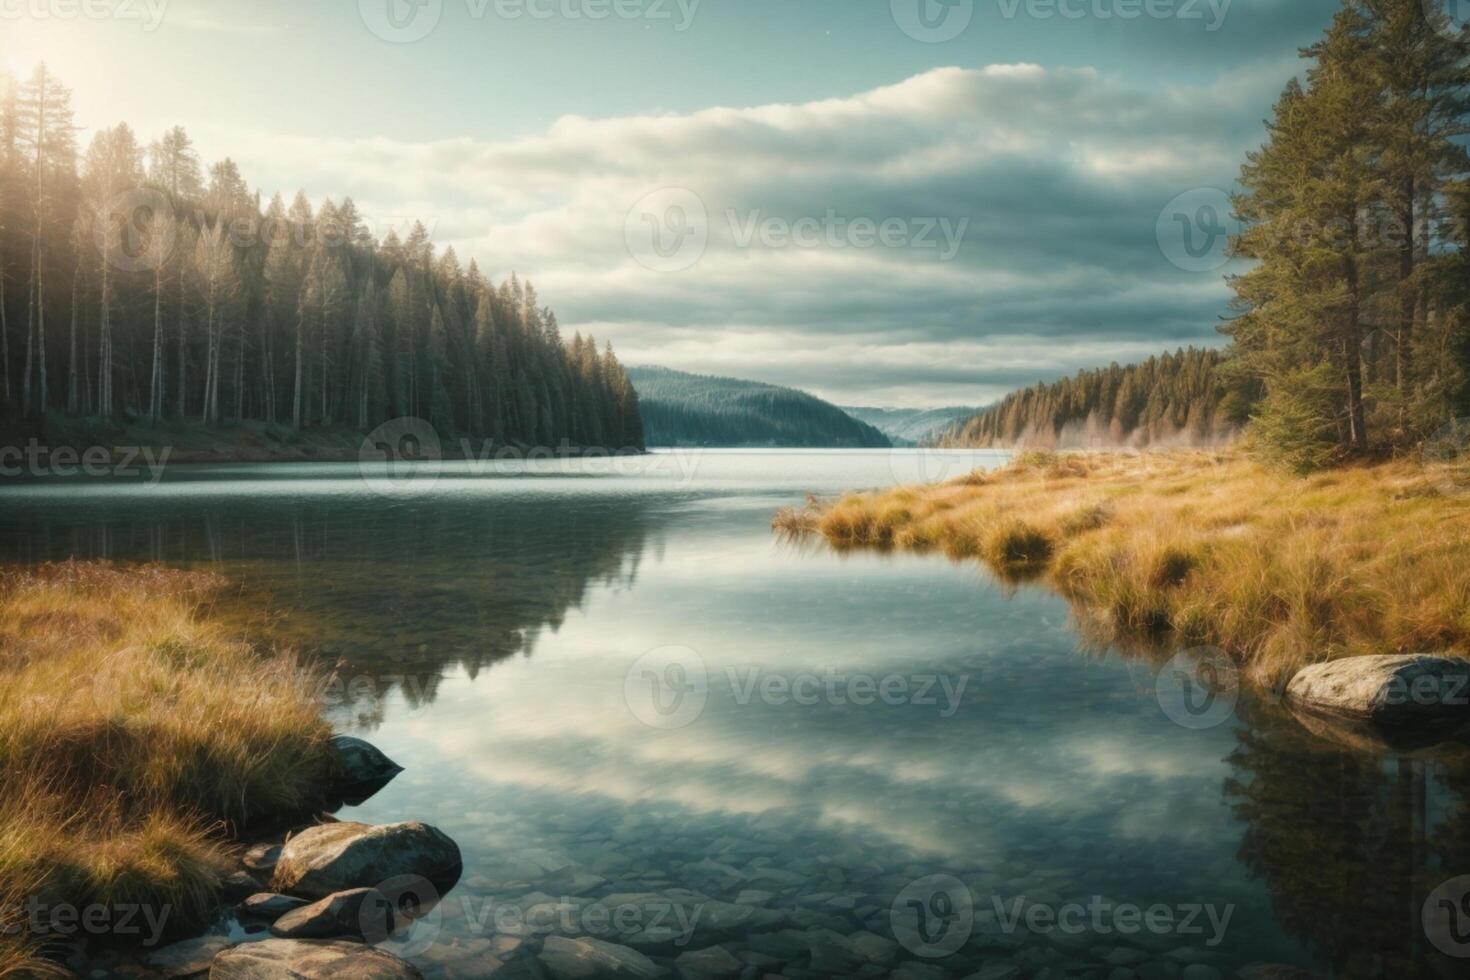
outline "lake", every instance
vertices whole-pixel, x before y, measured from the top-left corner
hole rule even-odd
[[[588,935],[641,950],[665,965],[683,953],[688,975],[831,975],[929,977],[1130,977],[1206,980],[1264,961],[1350,976],[1462,975],[1470,937],[1457,932],[1464,893],[1435,889],[1470,868],[1470,755],[1458,744],[1405,755],[1356,749],[1310,733],[1274,703],[1251,696],[1181,705],[1158,679],[1165,657],[1089,647],[1064,601],[1041,587],[998,582],[978,565],[925,556],[845,553],[772,535],[771,514],[816,494],[955,475],[998,458],[969,452],[679,451],[608,460],[424,464],[407,477],[347,464],[172,466],[161,478],[64,480],[0,486],[0,550],[11,561],[104,557],[216,568],[236,584],[222,611],[341,666],[327,709],[339,730],[369,739],[406,769],[394,782],[338,817],[374,822],[426,820],[456,839],[466,858],[461,882],[391,946],[437,977],[538,975],[533,956],[548,935]]]

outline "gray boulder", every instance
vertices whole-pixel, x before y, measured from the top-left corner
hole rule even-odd
[[[277,893],[260,892],[244,899],[239,905],[240,913],[257,918],[272,921],[287,913],[306,906],[309,904],[306,900]]]
[[[248,872],[242,871],[237,871],[226,876],[221,882],[221,893],[226,901],[237,902],[251,895],[264,890],[261,882]]]
[[[1470,723],[1470,662],[1426,655],[1352,657],[1311,665],[1297,672],[1286,687],[1287,700],[1294,709],[1343,725],[1366,729],[1393,740],[1430,740],[1448,735]]]
[[[393,779],[403,769],[370,743],[352,736],[338,735],[331,738],[330,743],[336,755],[335,775],[336,779],[335,794],[349,805],[359,805]]]
[[[231,946],[232,942],[227,936],[212,934],[184,940],[158,949],[144,956],[145,964],[162,976],[172,978],[193,976],[209,968],[216,955]]]
[[[572,939],[551,935],[546,940],[539,957],[541,963],[555,980],[582,980],[586,978],[612,977],[629,978],[656,978],[665,976],[667,971],[643,954],[631,948],[587,937]]]
[[[278,860],[282,845],[270,843],[259,843],[249,848],[245,853],[241,862],[247,871],[267,877],[271,875]]]
[[[389,779],[403,771],[403,767],[394,762],[372,744],[362,739],[345,735],[335,735],[329,741],[336,753],[340,785],[347,786]]]
[[[287,912],[278,918],[271,927],[272,934],[281,938],[305,939],[314,938],[361,938],[374,943],[383,941],[392,933],[395,920],[394,906],[383,893],[374,888],[359,888],[337,893],[319,901]]]
[[[270,939],[246,944],[224,951],[215,957],[209,971],[209,980],[368,980],[422,980],[422,974],[412,965],[391,953],[354,941]]]
[[[441,893],[455,884],[462,870],[462,857],[456,843],[438,829],[418,821],[376,826],[350,822],[339,822],[312,827],[291,838],[284,845],[274,872],[273,886],[276,891],[318,899],[355,888],[384,887],[389,881],[418,880],[432,887],[412,889],[419,904],[431,904],[439,896],[423,894],[435,890]],[[389,894],[397,905],[397,894]]]

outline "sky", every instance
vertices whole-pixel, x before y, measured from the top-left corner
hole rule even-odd
[[[1245,153],[1260,144],[1273,102],[1337,7],[1336,0],[249,0],[0,0],[0,66],[21,75],[42,59],[72,88],[80,134],[126,120],[147,140],[169,125],[185,125],[208,163],[229,155],[262,194],[305,192],[314,202],[351,195],[379,235],[414,218],[493,278],[528,277],[563,327],[611,341],[623,360],[798,386],[842,404],[917,407],[986,403],[1019,386],[1184,345],[1220,345],[1219,322],[1227,314],[1226,199]]]

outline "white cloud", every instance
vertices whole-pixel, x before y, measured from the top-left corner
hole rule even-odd
[[[498,141],[471,137],[427,143],[313,138],[230,131],[200,132],[200,144],[217,156],[229,151],[265,190],[304,188],[315,198],[350,193],[370,216],[420,214],[443,243],[498,277],[514,270],[534,280],[568,330],[582,328],[612,339],[629,360],[664,360],[689,368],[797,383],[840,400],[871,402],[877,389],[892,401],[944,403],[990,397],[1024,377],[1053,375],[1099,359],[1140,355],[1180,342],[1208,340],[1225,294],[1218,275],[1187,275],[1165,261],[1153,236],[1159,209],[1180,192],[1200,185],[1227,185],[1288,68],[1275,64],[1222,76],[1212,87],[1135,86],[1093,70],[997,64],[983,69],[941,68],[856,95],[810,102],[609,118],[562,117],[540,135]],[[698,261],[679,272],[652,272],[630,254],[624,227],[630,209],[649,192],[672,186],[695,192],[707,215],[708,245]],[[881,222],[896,217],[916,236],[925,221],[966,222],[957,258],[946,263],[939,248],[740,245],[753,221]]]

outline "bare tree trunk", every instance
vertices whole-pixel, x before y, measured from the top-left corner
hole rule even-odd
[[[304,328],[304,311],[299,311],[297,322],[295,356],[295,368],[293,402],[293,428],[299,430],[302,426],[303,392]]]
[[[273,333],[274,316],[267,320],[263,342],[262,364],[263,368],[264,406],[264,419],[267,424],[274,424],[275,418],[277,397],[274,374],[274,359],[271,338]]]
[[[37,319],[38,376],[38,415],[44,415],[48,407],[48,381],[44,321],[44,294],[38,288]]]
[[[149,418],[156,423],[161,417],[163,412],[164,390],[163,353],[162,282],[162,262],[155,265],[155,300],[153,345],[149,389]]]
[[[183,265],[181,261],[179,270],[177,324],[178,361],[177,366],[177,393],[176,416],[183,418],[187,413],[188,351],[188,327],[184,301],[184,284]]]
[[[111,280],[106,259],[101,264],[100,301],[99,383],[99,414],[106,418],[111,416],[113,408],[112,349],[111,308]]]
[[[5,285],[6,277],[3,263],[0,263],[0,377],[0,385],[3,385],[3,397],[8,406],[12,397],[10,355],[8,338],[9,332],[6,306]]]
[[[1368,446],[1365,415],[1362,394],[1362,368],[1359,273],[1356,259],[1350,255],[1346,260],[1346,276],[1349,299],[1346,328],[1342,341],[1348,392],[1349,443],[1356,452],[1365,452]]]
[[[1406,181],[1404,203],[1406,213],[1399,216],[1405,223],[1406,232],[1399,246],[1399,273],[1400,313],[1395,354],[1395,383],[1400,396],[1405,395],[1410,384],[1411,356],[1414,337],[1417,297],[1413,284],[1416,264],[1416,183],[1411,175]],[[1401,397],[1400,406],[1400,424],[1402,424],[1405,407]]]
[[[327,346],[327,332],[326,328],[327,316],[324,309],[322,319],[322,328],[320,332],[320,353],[318,371],[321,390],[319,423],[324,425],[329,423],[328,395]]]
[[[244,418],[244,362],[245,354],[244,331],[243,326],[237,332],[237,355],[234,378],[235,392],[235,420],[237,424]]]
[[[81,267],[80,256],[75,267],[71,295],[71,312],[69,338],[69,356],[67,398],[67,411],[72,414],[79,412],[79,369],[77,344],[79,311],[79,286]]]
[[[29,414],[32,407],[32,386],[34,355],[36,272],[37,259],[36,258],[37,244],[33,243],[31,254],[31,265],[28,281],[27,320],[27,329],[22,390],[22,406],[24,414]]]

